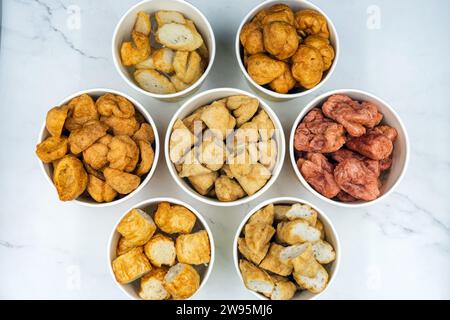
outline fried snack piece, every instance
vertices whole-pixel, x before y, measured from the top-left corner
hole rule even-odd
[[[337,165],[334,171],[334,177],[336,182],[343,191],[358,199],[369,201],[376,199],[380,194],[378,182],[378,176],[368,168],[363,161],[351,158],[353,159],[346,159]]]
[[[173,130],[170,137],[170,142],[169,151],[170,159],[174,164],[179,164],[184,156],[198,140],[197,136],[192,133],[180,119],[177,119],[173,126]]]
[[[369,129],[369,133],[379,133],[384,135],[390,139],[394,143],[398,136],[398,133],[396,129],[386,125],[380,125],[376,127],[370,130]]]
[[[152,55],[153,63],[156,70],[169,74],[173,72],[174,70],[173,62],[174,60],[174,55],[175,55],[174,51],[169,48],[161,48],[155,50]]]
[[[304,118],[296,130],[294,141],[294,146],[297,151],[324,153],[330,153],[339,150],[345,143],[345,132],[343,126],[325,118],[322,112],[319,108],[314,108]]]
[[[346,145],[349,149],[357,152],[371,159],[376,160],[381,160],[386,159],[390,157],[393,151],[393,143],[386,135],[372,132],[357,138],[353,138],[347,141]]]
[[[141,159],[137,166],[135,173],[136,175],[141,176],[145,175],[146,174],[151,170],[154,160],[154,152],[152,147],[150,143],[144,140],[138,140],[139,151],[140,155],[140,159]]]
[[[183,160],[182,169],[179,175],[182,178],[190,177],[195,176],[207,174],[213,171],[209,169],[201,164],[198,158],[198,147],[194,147],[191,151],[187,153]]]
[[[134,26],[134,30],[147,36],[150,36],[151,30],[151,25],[150,16],[147,12],[141,11],[137,13],[137,16],[136,21]]]
[[[117,227],[117,231],[131,244],[135,246],[142,246],[148,242],[152,237],[156,230],[156,225],[151,216],[144,211],[140,209],[133,209],[127,213],[123,219],[122,219]]]
[[[151,56],[146,59],[140,62],[134,66],[137,69],[155,69],[155,67],[152,56]]]
[[[194,265],[206,264],[210,262],[210,243],[208,235],[204,229],[200,231],[195,233],[184,235],[180,235],[176,240],[176,255],[179,262]]]
[[[320,231],[314,227],[310,226],[307,222],[301,219],[291,221],[287,222],[280,222],[277,226],[277,239],[279,242],[288,244],[292,245],[307,242],[312,242],[320,240]]]
[[[141,181],[140,177],[136,175],[128,173],[115,169],[110,168],[106,168],[103,172],[107,183],[109,185],[120,194],[128,194],[134,191],[139,185]]]
[[[67,107],[70,111],[68,116],[65,122],[65,126],[67,130],[71,131],[79,128],[86,123],[92,120],[98,120],[99,116],[93,99],[87,94],[83,94],[79,96],[74,98],[68,103]]]
[[[108,146],[109,147],[109,151],[107,155],[107,159],[109,163],[109,168],[120,170],[120,171],[131,172],[136,168],[137,163],[139,159],[139,149],[133,139],[126,135],[117,135],[119,136],[114,136]]]
[[[349,203],[354,202],[359,200],[343,191],[341,191],[341,193],[340,191],[336,197],[339,201],[346,203]]]
[[[294,220],[301,219],[307,222],[312,226],[315,226],[317,221],[317,211],[316,211],[308,205],[304,204],[297,203],[292,205],[286,213],[285,216],[288,220]]]
[[[157,71],[152,69],[139,69],[134,72],[134,77],[139,86],[145,90],[152,93],[161,94],[166,94],[175,93],[176,91],[175,87],[169,79]]]
[[[316,35],[310,35],[305,39],[304,44],[315,48],[318,49],[322,56],[323,61],[324,63],[324,67],[323,71],[329,70],[333,62],[335,57],[335,53],[334,49],[330,44],[329,40],[320,36]]]
[[[248,224],[261,223],[269,225],[272,225],[274,220],[274,205],[270,204],[259,210],[251,216],[247,223]]]
[[[257,125],[258,131],[262,141],[266,141],[272,138],[275,131],[275,127],[274,124],[270,118],[265,110],[261,110],[252,120],[253,123]]]
[[[114,200],[117,195],[117,192],[102,180],[98,178],[93,175],[89,175],[89,181],[87,186],[87,190],[89,194],[95,201],[100,203],[105,202],[110,202]]]
[[[389,158],[383,159],[379,161],[379,167],[381,172],[386,171],[391,168],[393,161],[392,154]]]
[[[272,294],[274,287],[273,281],[269,275],[263,270],[259,268],[247,260],[241,259],[239,265],[240,270],[244,281],[245,286],[250,290],[261,293],[269,297]]]
[[[328,39],[330,35],[327,22],[325,17],[318,12],[314,10],[307,9],[296,12],[295,17],[295,26],[300,35],[304,37],[308,35],[317,35],[322,37]]]
[[[193,25],[188,23],[184,24],[174,23],[166,23],[159,27],[156,33],[155,37],[156,41],[168,48],[175,50],[193,51],[199,48],[203,43],[202,36],[198,32]]]
[[[234,201],[242,198],[246,195],[244,191],[240,185],[235,181],[226,176],[222,175],[215,182],[215,190],[216,196],[219,201],[228,202]]]
[[[306,289],[312,293],[319,293],[323,291],[326,287],[328,282],[329,277],[328,273],[322,265],[318,264],[318,269],[316,275],[313,277],[309,277],[296,272],[293,273],[294,278],[297,283],[302,289]]]
[[[201,56],[195,51],[190,52],[186,51],[177,51],[174,56],[173,63],[173,67],[175,71],[177,77],[183,82],[187,84],[191,84],[197,81],[202,75],[204,70]]]
[[[240,37],[240,41],[245,50],[248,55],[252,55],[265,52],[263,36],[262,28],[259,23],[253,22],[245,24],[241,30]]]
[[[150,56],[151,52],[150,40],[148,36],[133,29],[131,36],[132,42],[123,42],[120,51],[121,58],[123,66],[132,66],[137,64],[145,60]]]
[[[268,52],[272,55],[279,60],[285,60],[289,58],[295,54],[297,50],[299,43],[299,38],[295,29],[293,26],[287,23],[279,21],[275,21],[264,25],[263,30],[263,34],[264,46],[267,52]]]
[[[323,224],[318,218],[315,225],[315,228],[319,230],[321,234],[319,238],[323,240],[325,237],[324,225]]]
[[[223,141],[214,137],[210,140],[204,140],[198,149],[199,153],[199,157],[200,163],[204,164],[207,168],[213,171],[219,171],[223,166],[225,161],[226,155],[226,149],[225,145]]]
[[[258,142],[259,138],[258,126],[256,122],[246,122],[237,130],[236,131],[234,137],[234,152],[242,151],[241,149]]]
[[[206,128],[206,126],[201,119],[201,116],[203,112],[208,106],[208,104],[197,109],[189,116],[182,120],[184,124],[193,134],[197,135]]]
[[[65,122],[69,114],[70,108],[66,105],[64,105],[59,107],[55,107],[48,111],[46,118],[46,128],[50,134],[52,136],[56,137],[60,137],[62,134],[64,127]]]
[[[151,144],[153,144],[155,140],[155,135],[153,129],[151,125],[147,123],[142,123],[138,131],[136,131],[132,137],[135,141],[146,141]]]
[[[275,233],[275,229],[272,226],[265,223],[251,223],[245,225],[244,229],[245,239],[247,245],[250,250],[254,252],[259,252],[268,244]]]
[[[286,214],[291,208],[291,206],[289,205],[275,205],[274,208],[275,220],[279,221],[282,220],[287,220]]]
[[[328,242],[321,240],[320,240],[313,243],[312,244],[312,251],[313,249],[315,259],[321,264],[326,264],[330,263],[335,260],[336,254],[333,247]]]
[[[291,90],[295,87],[296,83],[296,81],[293,76],[291,70],[290,66],[286,63],[285,66],[285,71],[282,75],[270,82],[270,88],[276,92],[284,94],[288,93]]]
[[[101,142],[97,142],[93,144],[83,152],[83,159],[85,163],[86,163],[95,170],[99,170],[103,168],[108,164],[108,160],[107,156],[109,152],[109,149],[107,144],[99,143]]]
[[[97,140],[106,135],[108,128],[108,126],[101,122],[97,120],[91,120],[93,121],[86,122],[81,128],[73,130],[70,134],[68,139],[70,146],[70,151],[75,155],[80,153],[84,151],[97,141]]]
[[[145,244],[144,249],[145,254],[153,266],[160,267],[163,265],[172,266],[176,263],[176,251],[174,242],[172,239],[161,234],[156,234]]]
[[[186,299],[192,296],[198,289],[200,285],[200,277],[197,271],[191,266],[187,264],[182,263],[178,263],[178,264],[170,268],[165,277],[163,283],[165,289],[172,295],[173,299],[178,300]]]
[[[266,55],[261,53],[252,55],[248,58],[247,63],[247,70],[250,76],[257,84],[262,85],[268,84],[274,80],[282,75],[285,71],[286,66],[284,62],[273,59]]]
[[[140,125],[136,118],[135,117],[125,118],[121,118],[113,115],[109,117],[101,117],[101,121],[103,122],[113,130],[114,135],[124,135],[133,136],[135,132],[139,129]]]
[[[79,197],[85,190],[87,186],[88,182],[88,177],[86,172],[81,161],[73,156],[71,155],[67,155],[60,159],[54,169],[53,176],[53,181],[57,190],[59,197],[61,201],[70,201],[75,199]]]
[[[215,182],[218,176],[218,173],[214,171],[214,172],[207,173],[202,175],[198,175],[189,177],[188,178],[189,181],[196,191],[205,196],[209,193],[215,184]]]
[[[238,249],[241,254],[248,260],[252,262],[257,265],[259,265],[266,255],[269,249],[271,243],[267,243],[260,251],[255,252],[248,247],[246,243],[245,238],[239,238],[238,241]]]
[[[121,237],[118,242],[116,251],[116,255],[119,256],[124,254],[130,251],[132,249],[137,247],[131,242],[130,242],[123,237]]]
[[[291,69],[293,77],[300,83],[300,85],[309,90],[319,84],[322,79],[324,67],[324,63],[321,54],[319,50],[311,46],[305,45],[299,45],[298,49],[292,57],[293,64]]]
[[[342,162],[343,160],[353,158],[364,162],[368,168],[369,169],[377,175],[375,176],[379,176],[381,171],[380,161],[373,160],[352,151],[344,148],[341,149],[331,154],[331,157],[337,162]],[[342,194],[341,193],[340,197],[345,198],[346,196]],[[346,202],[350,202],[351,198],[348,198],[349,201],[344,201]]]
[[[181,13],[174,11],[168,11],[160,10],[162,11],[158,11],[155,13],[155,17],[158,27],[160,27],[165,24],[170,23],[174,23],[185,24],[186,22],[185,18],[184,17]]]
[[[244,124],[248,122],[256,113],[258,109],[259,105],[259,101],[257,98],[253,98],[248,96],[239,95],[237,96],[232,96],[227,98],[226,103],[227,108],[233,111],[233,115],[235,116],[237,126],[240,127]]]
[[[68,150],[68,138],[64,137],[51,136],[36,146],[36,153],[40,160],[46,163],[50,163],[59,159],[65,156]]]
[[[179,205],[175,205],[171,206],[169,202],[161,202],[158,206],[157,210],[155,214],[155,221],[158,227],[164,232],[170,234],[179,233],[186,234],[191,232],[196,222],[196,216],[190,211],[186,208]]]
[[[233,130],[236,124],[236,120],[230,113],[226,106],[224,101],[215,101],[202,112],[200,118],[206,125],[210,129],[216,134],[219,140],[224,140]]]
[[[274,275],[270,276],[274,282],[275,285],[271,297],[272,300],[288,300],[292,299],[295,294],[297,290],[297,288],[295,284],[287,279],[287,278]]]
[[[360,137],[366,133],[366,128],[372,128],[378,124],[382,120],[383,116],[378,110],[377,106],[371,103],[365,102],[361,104],[358,102],[353,100],[349,97],[344,95],[334,95],[329,97],[322,107],[323,113],[328,117],[343,125],[349,134],[354,137]]]
[[[283,276],[287,276],[291,274],[293,269],[293,266],[284,262],[280,258],[280,254],[284,247],[273,242],[270,247],[269,252],[259,266],[262,268],[273,273]]]
[[[133,105],[130,101],[123,97],[118,95],[110,94],[112,93],[107,93],[96,100],[96,105],[99,115],[108,117],[113,115],[120,118],[129,118],[135,115],[135,109]]]
[[[186,83],[185,83],[179,78],[175,75],[171,75],[173,76],[170,76],[170,80],[174,86],[177,91],[178,92],[182,91],[188,88],[189,88],[190,85]]]
[[[262,25],[266,25],[271,23],[274,22],[279,22],[279,21],[292,25],[294,25],[294,14],[290,7],[284,4],[275,4],[269,8],[263,13],[259,16],[257,14],[257,17],[262,20],[260,20]]]
[[[141,298],[145,300],[166,300],[170,298],[170,295],[164,287],[163,282],[164,278],[168,271],[168,268],[162,267],[160,268],[154,268],[148,273],[141,278],[140,283],[140,289],[138,293]]]
[[[259,191],[267,182],[271,177],[271,172],[265,167],[261,163],[252,164],[250,173],[244,176],[236,177],[241,186],[248,195],[252,195]]]
[[[262,141],[258,143],[259,162],[265,166],[270,171],[275,167],[277,158],[277,144],[275,140],[271,139],[267,141]]]
[[[299,168],[301,173],[307,182],[318,192],[324,196],[331,199],[337,195],[341,191],[340,186],[336,183],[335,178],[333,173],[334,169],[333,165],[328,161],[326,157],[318,153],[310,154],[309,153],[307,161],[298,161]]]
[[[128,252],[118,257],[112,262],[112,266],[115,277],[118,282],[122,284],[127,284],[132,282],[140,278],[152,270],[151,265],[142,251],[142,247],[132,249]]]

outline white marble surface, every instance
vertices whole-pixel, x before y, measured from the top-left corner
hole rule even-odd
[[[145,104],[157,123],[159,134],[163,137],[168,121],[181,103],[163,103],[140,95],[124,83],[114,69],[110,51],[111,36],[118,19],[136,1],[40,0],[4,0],[0,56],[0,298],[77,299],[126,299],[125,295],[115,286],[107,269],[106,254],[107,241],[113,224],[126,209],[144,199],[157,196],[179,197],[196,207],[207,217],[216,239],[217,258],[211,278],[198,297],[204,299],[252,298],[239,281],[233,265],[231,247],[236,228],[250,207],[269,197],[285,195],[301,197],[318,205],[330,216],[340,235],[343,251],[340,273],[323,298],[330,299],[450,298],[450,145],[450,121],[447,97],[450,87],[450,65],[448,60],[450,28],[447,15],[450,10],[450,1],[431,1],[347,0],[337,1],[315,0],[334,20],[342,42],[341,60],[332,78],[317,94],[336,88],[353,87],[370,91],[389,101],[398,111],[409,130],[412,149],[410,167],[404,180],[394,194],[377,206],[359,210],[338,209],[324,203],[305,190],[297,180],[287,158],[280,178],[268,192],[249,205],[230,209],[219,209],[201,204],[182,192],[170,177],[162,155],[159,160],[157,174],[140,194],[122,205],[108,209],[91,209],[60,202],[40,171],[34,152],[38,133],[48,109],[69,94],[89,87],[110,87],[128,93]],[[241,19],[260,0],[230,1],[192,0],[209,19],[215,31],[218,49],[216,62],[202,89],[229,86],[249,90],[235,60],[233,45],[235,34]],[[287,134],[297,114],[314,96],[283,103],[269,102],[279,116]],[[381,15],[380,29],[367,28],[368,13],[379,9]],[[69,12],[80,8],[80,28],[75,28]]]

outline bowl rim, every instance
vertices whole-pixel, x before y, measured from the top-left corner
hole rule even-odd
[[[168,125],[165,138],[164,148],[165,158],[170,174],[177,184],[182,189],[188,194],[194,198],[206,204],[221,207],[231,207],[244,204],[254,200],[266,192],[278,178],[283,166],[286,153],[286,140],[282,125],[277,115],[268,104],[256,95],[240,89],[223,87],[207,90],[193,96],[182,105],[173,116]],[[201,195],[192,189],[187,187],[178,176],[173,164],[170,159],[169,146],[173,125],[180,115],[188,106],[206,95],[223,93],[231,91],[233,93],[224,95],[225,98],[234,95],[245,95],[257,99],[260,103],[260,107],[266,111],[270,117],[279,133],[280,141],[277,141],[278,153],[279,161],[272,171],[272,175],[268,182],[259,191],[252,195],[230,202],[224,202],[214,199],[210,199]],[[202,106],[198,106],[196,109],[200,108]]]
[[[410,146],[409,137],[405,126],[400,117],[392,106],[384,100],[369,92],[357,89],[337,89],[326,92],[315,98],[305,107],[301,110],[292,127],[288,147],[292,166],[298,178],[303,186],[317,197],[328,203],[339,207],[350,208],[360,208],[370,206],[380,202],[391,194],[398,186],[404,177],[408,167],[410,158]],[[405,151],[406,155],[402,170],[393,185],[382,195],[375,200],[358,203],[345,203],[326,198],[311,187],[308,182],[304,179],[297,167],[294,148],[294,142],[295,132],[300,122],[312,108],[316,107],[323,99],[335,94],[359,94],[374,100],[388,109],[394,116],[399,125],[398,130],[400,129],[405,139]]]
[[[269,4],[281,4],[287,2],[280,0],[268,0],[262,2],[253,8],[243,19],[237,31],[235,39],[235,52],[238,64],[242,73],[243,73],[246,79],[250,84],[263,93],[273,98],[281,100],[287,100],[302,97],[312,93],[321,88],[331,77],[334,73],[340,57],[340,39],[336,28],[333,22],[327,14],[318,6],[306,0],[293,0],[293,1],[306,4],[323,15],[326,19],[330,30],[330,34],[333,34],[335,38],[335,46],[334,44],[335,56],[332,66],[327,72],[326,76],[314,87],[301,92],[289,94],[282,94],[268,89],[258,84],[251,78],[243,64],[240,53],[240,34],[243,27],[255,14],[258,11]]]
[[[210,243],[210,261],[204,276],[197,291],[190,297],[186,300],[194,299],[196,295],[200,292],[207,282],[212,272],[215,260],[215,246],[213,234],[205,218],[202,214],[189,204],[181,200],[171,197],[158,197],[154,198],[151,198],[140,202],[132,206],[120,216],[118,220],[115,223],[109,238],[107,248],[107,263],[109,272],[114,282],[121,290],[125,295],[133,300],[144,300],[142,299],[137,299],[131,295],[124,289],[124,285],[117,282],[112,267],[112,260],[111,251],[113,239],[117,233],[117,226],[130,210],[157,203],[165,202],[169,202],[169,203],[183,206],[190,210],[200,221],[206,231],[207,231]]]
[[[100,94],[104,94],[109,93],[121,96],[129,100],[138,110],[144,117],[149,124],[151,125],[154,132],[155,139],[154,162],[152,167],[146,177],[134,191],[127,195],[119,199],[106,203],[91,203],[76,199],[68,202],[73,202],[85,207],[100,208],[109,207],[120,204],[130,199],[139,192],[149,183],[155,172],[159,161],[160,151],[160,143],[158,131],[154,121],[150,114],[141,103],[123,92],[108,88],[92,88],[79,91],[64,98],[58,105],[60,106],[65,104],[74,98],[84,94],[91,94],[100,92]],[[55,187],[51,177],[46,171],[46,164],[38,158],[39,165],[47,180],[51,185],[54,190]],[[41,143],[47,137],[46,130],[46,122],[44,118],[44,122],[41,127],[38,138],[37,144]]]
[[[239,226],[236,232],[233,243],[233,258],[235,269],[244,288],[262,300],[271,300],[263,295],[249,289],[245,286],[243,278],[239,268],[239,259],[238,240],[245,225],[250,218],[254,214],[259,210],[264,207],[271,204],[278,204],[291,202],[304,204],[308,205],[318,212],[320,220],[325,220],[330,228],[331,232],[336,239],[336,243],[333,248],[334,248],[336,255],[335,261],[333,262],[335,267],[333,274],[329,278],[326,288],[320,293],[316,294],[310,299],[305,300],[315,300],[330,288],[338,274],[340,267],[342,252],[342,247],[338,233],[330,218],[317,206],[308,201],[295,197],[276,197],[264,201],[257,205],[246,214]]]
[[[167,100],[181,98],[196,90],[205,80],[213,66],[215,60],[216,50],[216,44],[214,32],[207,18],[199,9],[189,2],[184,0],[164,0],[167,2],[175,2],[189,7],[197,13],[204,21],[211,39],[211,48],[208,48],[209,52],[209,62],[207,67],[202,75],[194,84],[183,90],[175,93],[167,94],[158,94],[149,92],[141,88],[135,83],[125,74],[121,71],[121,64],[115,43],[121,26],[126,18],[138,7],[144,4],[152,2],[156,0],[144,0],[134,5],[124,13],[115,28],[112,39],[112,46],[111,44],[113,62],[116,70],[124,81],[131,87],[142,94],[153,98]]]

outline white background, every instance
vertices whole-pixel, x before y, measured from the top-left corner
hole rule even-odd
[[[55,192],[41,172],[34,151],[37,138],[47,110],[74,92],[91,87],[109,87],[130,94],[145,105],[157,123],[160,137],[164,137],[167,124],[181,103],[164,103],[142,96],[125,84],[114,69],[110,50],[112,33],[121,15],[137,1],[75,0],[68,1],[36,0],[4,0],[0,55],[0,298],[77,299],[125,299],[125,295],[116,287],[108,271],[106,258],[107,240],[116,221],[129,207],[145,199],[158,196],[178,197],[196,207],[208,220],[216,241],[216,261],[212,275],[198,298],[209,299],[254,298],[239,281],[232,262],[232,241],[237,227],[248,210],[263,200],[278,196],[297,196],[313,202],[329,215],[338,230],[342,244],[342,263],[338,277],[323,298],[333,299],[450,298],[450,165],[448,92],[450,88],[449,54],[450,48],[449,1],[314,0],[334,21],[341,40],[341,57],[334,75],[316,94],[285,103],[269,102],[282,121],[287,136],[300,110],[317,95],[336,88],[356,88],[369,91],[390,102],[403,119],[409,131],[412,153],[409,171],[397,191],[377,206],[359,210],[338,209],[326,204],[309,193],[300,185],[287,158],[279,179],[268,192],[249,205],[226,209],[203,205],[182,192],[169,175],[163,155],[159,160],[156,174],[143,191],[123,205],[107,209],[90,209],[58,201]],[[191,0],[206,16],[214,29],[218,48],[215,64],[202,89],[228,86],[249,90],[238,67],[234,53],[235,34],[242,18],[260,1],[250,0],[212,1]],[[73,29],[66,24],[72,8],[81,9],[81,27]],[[374,9],[381,14],[380,29],[371,29],[366,24]]]

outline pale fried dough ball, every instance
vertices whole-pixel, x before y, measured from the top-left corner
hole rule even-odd
[[[303,36],[312,35],[317,35],[321,36],[325,38],[329,38],[330,34],[329,35],[328,25],[325,17],[318,12],[310,9],[307,9],[296,12],[295,17],[295,26],[300,34]]]
[[[322,57],[319,51],[315,48],[310,46],[304,45],[300,45],[297,51],[292,58],[293,63],[292,70],[292,74],[295,79],[300,83],[300,85],[307,89],[310,89],[316,86],[322,80],[324,65]]]
[[[270,85],[271,89],[279,93],[285,94],[295,87],[297,81],[293,78],[291,70],[289,65],[286,62],[286,70],[282,75],[271,82]]]
[[[263,35],[262,30],[258,23],[251,22],[244,25],[241,31],[240,36],[240,40],[243,47],[247,54],[251,55],[259,53],[263,53],[265,51],[263,39]]]
[[[248,72],[250,76],[256,83],[260,85],[264,85],[269,83],[280,76],[285,72],[285,65],[283,62],[273,59],[268,56],[264,54],[257,54],[249,57],[248,60]]]
[[[293,26],[284,22],[276,21],[264,25],[263,32],[264,46],[268,52],[280,60],[284,60],[289,58],[294,55],[298,47],[299,43],[299,38],[295,29]]]
[[[317,35],[312,35],[305,39],[304,44],[307,45],[311,46],[319,50],[322,56],[324,64],[324,71],[328,70],[331,66],[335,57],[335,53],[334,48],[330,45],[329,40]]]

